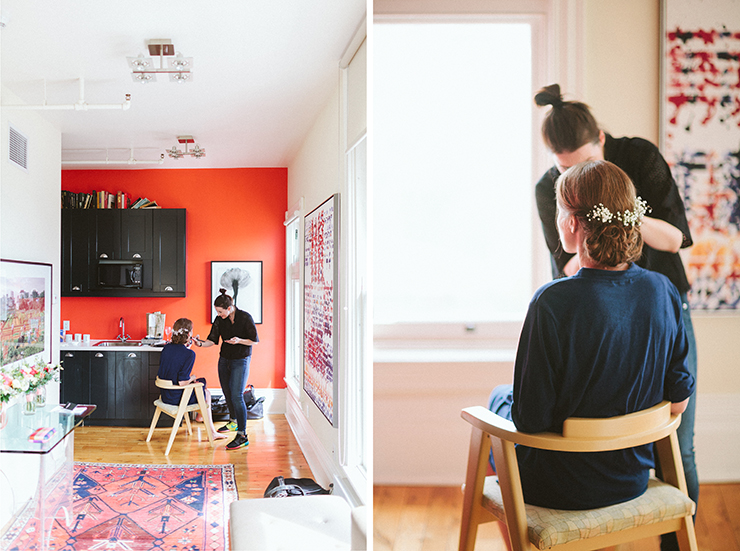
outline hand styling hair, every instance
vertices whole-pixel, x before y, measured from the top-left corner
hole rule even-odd
[[[600,130],[596,121],[586,104],[575,101],[563,101],[561,92],[558,84],[553,84],[543,88],[535,95],[534,100],[538,106],[552,105],[552,109],[546,115],[542,125],[542,138],[547,147],[555,154],[575,151],[585,144],[599,142]]]
[[[588,161],[571,167],[558,178],[556,188],[558,207],[575,216],[583,228],[585,237],[585,252],[598,266],[615,267],[623,263],[637,261],[641,256],[643,244],[640,228],[640,223],[645,209],[644,204],[636,196],[635,187],[625,172],[615,165],[607,161]],[[609,216],[602,216],[603,212]]]

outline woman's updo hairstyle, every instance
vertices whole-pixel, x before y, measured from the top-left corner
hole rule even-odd
[[[171,340],[172,344],[187,344],[189,340],[193,325],[191,320],[184,318],[179,318],[173,325],[173,330]]]
[[[633,183],[624,171],[608,161],[587,161],[571,167],[558,178],[556,188],[558,208],[575,216],[584,230],[585,242],[585,251],[588,257],[599,266],[612,268],[624,263],[637,261],[641,256],[643,244],[640,228],[641,214],[636,222],[624,224],[624,213],[636,213],[636,192]],[[596,212],[606,209],[615,215],[607,221]]]
[[[233,301],[231,297],[225,293],[227,292],[225,288],[220,288],[219,291],[221,293],[214,301],[214,306],[219,308],[226,309],[233,305]]]
[[[596,121],[586,104],[575,101],[563,101],[559,84],[552,84],[541,89],[534,97],[535,105],[542,106],[551,105],[552,109],[546,115],[542,125],[542,135],[544,143],[555,154],[575,151],[585,144],[599,142],[600,130]]]

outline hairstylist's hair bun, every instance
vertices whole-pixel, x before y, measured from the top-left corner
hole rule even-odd
[[[226,295],[227,291],[225,288],[220,288],[219,290],[220,294],[225,295]]]
[[[540,89],[534,98],[536,105],[541,106],[551,105],[554,107],[558,107],[562,106],[563,102],[559,84],[553,84]]]

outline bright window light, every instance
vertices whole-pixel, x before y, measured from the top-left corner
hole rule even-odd
[[[373,234],[374,324],[507,321],[523,319],[532,293],[532,231],[533,227],[531,26],[524,23],[474,23],[466,22],[380,23],[374,24],[373,97],[374,142]]]

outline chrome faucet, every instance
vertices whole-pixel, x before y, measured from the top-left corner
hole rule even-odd
[[[119,328],[121,329],[121,333],[118,335],[117,339],[123,342],[127,341],[131,337],[128,335],[126,335],[125,330],[125,326],[124,319],[122,316],[119,321]]]

